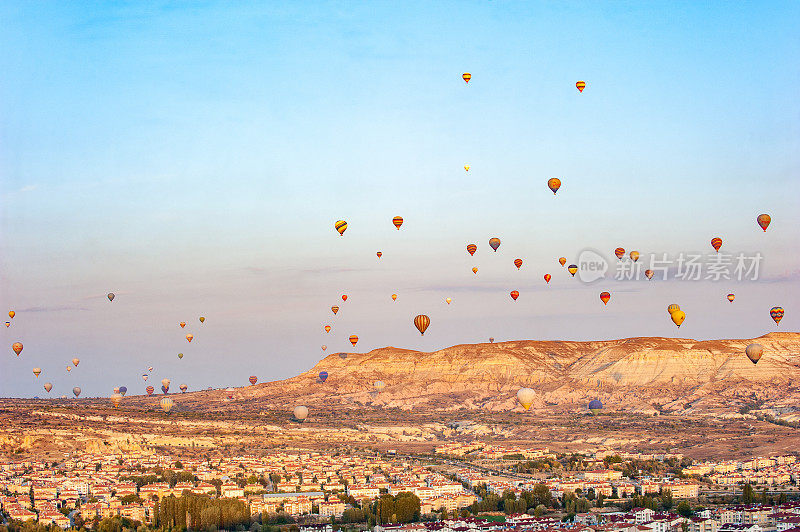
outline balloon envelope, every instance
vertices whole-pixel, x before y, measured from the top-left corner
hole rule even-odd
[[[355,347],[359,339],[357,335],[351,335],[349,338],[349,340],[354,347]]]
[[[52,388],[52,384],[48,382],[44,384],[44,388],[48,393],[50,392]]]
[[[340,232],[338,233],[343,236],[343,233],[346,231],[347,227],[347,222],[343,220],[338,220],[340,221],[335,222],[334,226],[336,230],[336,231]]]
[[[561,183],[560,179],[556,178],[550,178],[547,183],[548,186],[553,193],[556,194],[561,185]]]
[[[654,275],[654,271],[649,269],[645,270],[645,275],[648,280],[651,280]]]
[[[586,85],[587,84],[583,81],[577,81],[576,84],[576,88],[582,93]]]
[[[573,265],[568,266],[568,272],[574,277],[578,270],[578,269],[577,265],[571,264]]]
[[[476,252],[477,248],[478,247],[474,244],[468,244],[466,249],[471,256]]]
[[[319,379],[321,382],[325,382],[327,380],[328,376],[328,372],[326,371],[321,371],[318,375]]]
[[[74,366],[77,367],[80,361],[79,358],[75,357],[77,358],[73,358],[71,361]]]
[[[127,391],[128,390],[126,386],[122,386],[119,388],[119,392],[123,397],[126,395]]]
[[[771,222],[771,218],[770,215],[766,214],[762,214],[758,215],[757,220],[758,225],[762,228],[762,230],[766,232],[767,229]]]
[[[193,340],[193,335],[191,334],[187,334],[186,337],[187,341],[190,342]]]
[[[118,393],[114,393],[110,398],[111,401],[114,407],[114,408],[118,407],[122,400],[122,395]]]
[[[403,218],[400,216],[395,216],[392,221],[393,225],[399,230],[400,228],[403,224]]]
[[[36,367],[37,368],[33,368],[33,374],[37,377],[40,375],[42,370],[40,368]]]
[[[418,331],[423,335],[429,326],[430,324],[430,318],[426,315],[418,315],[414,318],[413,322]]]
[[[522,259],[517,258],[517,259],[514,260],[514,265],[518,268],[516,269],[520,269],[523,263]]]
[[[174,402],[172,398],[168,397],[165,397],[160,400],[159,404],[164,413],[170,413],[171,409],[173,408]]]
[[[12,319],[14,318],[16,313],[14,312],[16,311],[12,310],[8,312],[8,316]]]
[[[19,342],[14,342],[12,345],[12,349],[14,353],[18,356],[19,356],[23,349],[23,344]]]
[[[250,376],[249,379],[248,379],[251,385],[255,385],[256,384],[258,380],[256,376]]]
[[[716,237],[711,240],[711,244],[714,249],[718,252],[721,247],[723,242],[721,238],[717,237]]]
[[[563,267],[566,263],[566,258],[564,257],[560,257],[558,260],[559,264]]]
[[[521,388],[517,393],[517,399],[522,406],[527,411],[533,403],[535,396],[535,391],[530,388]]]
[[[600,293],[600,298],[604,305],[608,305],[607,304],[611,297],[610,293],[606,291]]]
[[[545,274],[544,277],[543,277],[547,284],[548,283],[549,283],[551,279],[551,275],[548,273],[549,274]]]
[[[631,251],[629,255],[631,259],[635,262],[639,260],[640,254],[639,252],[634,250],[635,251]]]
[[[510,292],[510,295],[513,300],[516,301],[519,296],[519,292],[515,290],[514,290]]]
[[[81,391],[82,390],[78,387],[74,387],[72,391],[73,391],[74,396],[77,397],[80,395]]]
[[[155,390],[153,386],[149,386],[145,388],[148,395],[152,395],[153,394]]]
[[[683,322],[684,321],[686,316],[684,312],[681,310],[676,310],[671,314],[671,318],[672,320],[676,325],[676,326],[680,327]]]
[[[377,392],[382,392],[385,388],[386,384],[382,381],[379,380],[374,382],[374,387]]]
[[[113,293],[108,293],[107,296],[109,300],[109,301],[113,301],[115,297],[115,294]]]
[[[588,403],[588,409],[594,413],[596,413],[602,409],[603,409],[603,405],[601,401],[597,399],[594,399]]]
[[[499,247],[501,243],[500,239],[496,237],[494,237],[489,240],[489,244],[492,249],[496,252]]]
[[[296,420],[302,422],[307,418],[309,411],[307,407],[301,405],[295,407],[293,411],[293,415]]]
[[[331,308],[332,312],[336,315],[337,314],[339,310],[339,306],[332,306]]]
[[[462,75],[462,79],[466,82],[464,83],[469,83],[469,82],[471,78],[472,77],[470,73],[463,73]]]
[[[727,296],[727,298],[729,302],[733,302],[735,298],[735,295],[733,293],[729,293]]]
[[[763,346],[757,343],[753,343],[746,346],[745,353],[752,363],[756,365],[763,354]]]
[[[621,260],[625,253],[625,249],[621,247],[619,247],[615,249],[615,252],[614,252],[617,257],[617,258]]]
[[[770,317],[775,321],[776,325],[780,325],[779,324],[782,319],[784,315],[784,309],[781,307],[773,307],[770,311]]]

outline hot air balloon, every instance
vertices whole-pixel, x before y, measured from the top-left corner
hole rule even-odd
[[[5,325],[7,328],[10,327],[11,322],[10,321],[6,321],[5,324]]]
[[[753,343],[746,346],[745,353],[750,360],[753,364],[757,364],[763,354],[763,346],[757,343]]]
[[[177,357],[180,359],[182,359],[184,355],[182,354],[184,353],[178,353]]]
[[[766,214],[760,214],[757,218],[757,223],[765,233],[767,229],[771,222],[771,218],[770,215]]]
[[[188,389],[188,386],[185,384],[181,384],[179,387],[181,393],[185,393]]]
[[[146,391],[148,395],[152,395],[153,394],[155,390],[153,386],[147,386],[146,389]]]
[[[108,293],[107,296],[109,300],[109,301],[113,301],[115,297],[115,294],[113,293]]]
[[[165,414],[169,414],[174,404],[174,402],[172,398],[168,397],[165,397],[160,400],[159,404],[161,408]]]
[[[392,294],[391,299],[394,301],[396,301],[397,297],[397,294]]]
[[[358,336],[356,335],[351,335],[349,338],[349,340],[353,346],[354,347],[355,347],[358,341]]]
[[[73,393],[76,398],[80,395],[81,391],[82,390],[78,387],[74,387],[72,391],[73,391]]]
[[[162,393],[166,395],[169,391],[169,386],[166,386],[162,385],[161,388]]]
[[[619,247],[615,249],[615,252],[614,252],[618,259],[622,260],[622,256],[623,257],[625,253],[625,249],[621,247]]]
[[[33,374],[38,378],[42,371],[41,368],[37,367],[36,367],[34,368],[33,369]]]
[[[167,378],[163,378],[161,382],[162,386],[169,387],[171,382],[171,380]]]
[[[729,293],[727,296],[727,298],[729,302],[733,302],[735,298],[735,295],[733,293]]]
[[[145,382],[147,381],[148,377],[148,375],[146,374],[142,374],[142,377]]]
[[[560,179],[556,178],[550,178],[547,183],[548,186],[553,193],[556,194],[561,185],[561,183]]]
[[[430,324],[430,318],[426,315],[418,315],[414,318],[413,322],[415,326],[423,336],[426,331]]]
[[[651,280],[654,275],[654,271],[649,269],[645,270],[645,275],[648,280]]]
[[[583,81],[577,81],[576,84],[576,88],[582,93],[586,85],[587,84]]]
[[[711,243],[712,247],[718,252],[721,247],[723,242],[721,238],[717,237],[713,238],[712,237]]]
[[[464,168],[466,172],[468,172],[470,168],[470,165],[466,164],[468,165],[464,165]]]
[[[327,348],[327,346],[326,345],[322,345],[321,347],[324,352]]]
[[[510,292],[510,295],[513,300],[516,301],[519,296],[519,292],[516,290],[514,290]]]
[[[496,252],[499,247],[501,242],[499,238],[495,237],[494,237],[489,240],[489,244],[492,249]]]
[[[563,267],[566,263],[567,259],[564,257],[560,257],[558,261],[561,266]]]
[[[525,387],[518,390],[517,395],[517,399],[526,411],[529,410],[530,406],[532,405],[535,398],[535,392],[533,389]]]
[[[567,268],[569,273],[574,277],[578,269],[577,265],[573,264],[572,264]]]
[[[308,415],[309,411],[307,407],[301,405],[295,407],[293,411],[293,415],[294,419],[301,423],[305,421]]]
[[[329,325],[325,325],[324,328],[325,332],[328,333],[330,332],[331,328],[331,326]]]
[[[494,343],[494,338],[492,337],[490,337],[489,340],[490,343]]]
[[[48,382],[44,384],[44,388],[48,393],[50,392],[52,388],[52,384],[49,382]]]
[[[544,279],[548,285],[552,277],[549,273],[543,276]]]
[[[199,319],[200,322],[203,323],[204,323],[204,322],[206,318],[204,316],[200,316]]]
[[[634,250],[629,253],[629,257],[635,262],[639,260],[640,254],[639,252]]]
[[[8,316],[12,319],[14,318],[16,313],[15,312],[14,310],[10,310],[8,313]]]
[[[471,78],[471,74],[469,73],[463,73],[462,75],[462,79],[468,84]]]
[[[71,361],[74,366],[77,367],[80,361],[77,357],[76,357],[71,360]]]
[[[120,390],[119,392],[123,397],[126,395],[127,391],[127,387],[126,386],[122,386],[118,389]]]
[[[400,216],[395,216],[392,221],[393,225],[399,230],[403,223],[403,218]]]
[[[478,269],[477,267],[473,267],[472,270],[472,271],[475,275],[476,273],[477,275]]]
[[[342,220],[338,220],[334,225],[335,228],[339,233],[342,237],[346,230],[348,225],[346,221]]]
[[[673,304],[668,305],[667,310],[670,315],[674,312],[678,310],[680,310],[680,306],[677,304],[673,303]]]
[[[119,387],[115,387],[113,390],[114,395],[115,394],[119,394]]]
[[[379,393],[383,392],[386,386],[384,382],[380,380],[378,380],[374,382],[374,386],[375,390]]]
[[[466,249],[471,256],[473,256],[477,249],[477,246],[474,244],[468,244]]]
[[[321,371],[318,375],[320,381],[324,383],[327,380],[328,376],[328,372],[326,371]]]
[[[152,367],[148,367],[148,371],[151,372],[152,372],[154,368]]]
[[[671,314],[671,318],[674,323],[679,327],[680,327],[683,322],[684,321],[686,316],[683,310],[676,310]]]
[[[180,322],[179,324],[181,328],[184,328],[186,324],[185,322]]]
[[[451,303],[452,299],[448,297],[445,300],[448,305]]]
[[[118,393],[114,393],[110,398],[112,404],[114,408],[118,407],[122,400],[123,396]]]
[[[601,401],[597,399],[593,399],[593,400],[589,402],[588,407],[590,411],[594,414],[596,414],[600,412],[603,408],[602,402]]]
[[[341,299],[345,302],[347,301],[348,297],[348,295],[347,294],[343,294],[341,297]]]
[[[12,349],[17,356],[19,356],[23,349],[23,344],[19,342],[16,342],[12,344]]]
[[[337,306],[332,306],[331,308],[332,312],[336,315],[338,313],[339,309],[339,307]]]
[[[606,291],[600,293],[600,298],[604,305],[608,305],[607,304],[611,297],[610,293]]]
[[[522,259],[517,258],[517,259],[514,260],[514,265],[518,268],[516,269],[520,269],[523,263]]]
[[[378,258],[381,258],[382,257],[382,253],[381,251],[377,251],[376,254]]]
[[[66,369],[67,372],[71,372],[72,367],[71,366],[67,366]]]
[[[782,319],[784,315],[784,309],[781,307],[773,307],[770,311],[770,317],[775,321],[776,325],[780,325],[779,324]]]
[[[186,337],[187,341],[190,342],[193,340],[193,335],[191,334],[187,334]]]
[[[249,379],[248,379],[251,385],[255,385],[257,383],[258,379],[256,376],[250,376]]]
[[[232,400],[234,397],[234,393],[235,389],[233,387],[229,387],[227,388],[226,389],[226,397],[230,400]]]

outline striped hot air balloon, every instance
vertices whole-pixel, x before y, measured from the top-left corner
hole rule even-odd
[[[336,315],[337,314],[339,310],[339,306],[332,306],[331,308],[332,312]]]
[[[582,93],[586,85],[585,81],[580,80],[582,81],[576,81],[576,88]]]
[[[577,265],[573,264],[572,264],[567,267],[570,274],[574,277],[578,270],[578,269]]]
[[[733,302],[735,298],[735,294],[731,293],[727,294],[727,296],[728,302]]]
[[[341,236],[343,236],[343,235],[346,230],[348,225],[346,221],[342,220],[338,220],[340,221],[335,222],[334,226]]]
[[[477,249],[477,246],[474,244],[468,244],[466,249],[471,256],[473,256]]]
[[[248,379],[251,385],[255,385],[257,383],[258,379],[256,376],[252,375]]]
[[[517,259],[514,260],[514,265],[518,268],[516,269],[520,269],[523,263],[522,259],[517,258]]]
[[[559,264],[563,267],[566,263],[567,259],[564,257],[560,257],[558,260]]]
[[[470,73],[467,72],[462,74],[462,79],[468,84],[471,78],[472,77]]]
[[[152,395],[153,394],[155,390],[153,386],[147,386],[146,389],[146,391],[148,395]]]
[[[349,340],[353,346],[354,347],[355,347],[359,339],[357,335],[351,335],[349,338]]]
[[[548,186],[553,193],[556,194],[561,185],[561,183],[560,179],[556,178],[550,178],[547,183]]]
[[[711,246],[718,252],[722,245],[722,239],[718,237],[714,237],[711,241]]]
[[[604,305],[608,305],[607,304],[611,297],[610,293],[606,291],[600,293],[600,298]]]
[[[511,298],[515,301],[517,300],[519,296],[519,292],[516,290],[514,290],[510,292],[510,294]]]
[[[328,376],[328,372],[326,371],[320,371],[318,375],[319,380],[323,383],[327,380]]]
[[[770,311],[770,317],[775,321],[776,325],[780,325],[779,324],[782,319],[784,315],[784,309],[781,307],[773,307]]]
[[[395,216],[392,221],[393,225],[399,230],[400,228],[403,224],[403,218],[400,216]]]
[[[473,267],[472,270],[472,271],[475,275],[476,273],[477,275],[478,269],[477,267]]]
[[[622,260],[622,259],[625,254],[625,249],[621,247],[619,247],[615,249],[615,254],[618,259]]]
[[[414,318],[413,322],[415,326],[423,336],[426,331],[430,324],[430,318],[426,315],[418,315]]]
[[[381,258],[382,257],[382,253],[381,251],[377,251],[376,254],[378,258]]]
[[[330,332],[331,328],[331,326],[329,325],[325,325],[324,328],[325,332],[328,333]]]

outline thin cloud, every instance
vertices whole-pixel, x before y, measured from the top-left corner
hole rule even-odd
[[[86,311],[91,310],[84,307],[72,305],[60,305],[58,306],[37,306],[20,309],[18,312],[49,312],[72,311]]]
[[[34,184],[30,185],[26,185],[19,189],[19,192],[23,193],[28,192],[34,191],[34,190],[38,189],[38,184]]]

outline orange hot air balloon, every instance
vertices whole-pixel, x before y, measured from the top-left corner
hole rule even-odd
[[[67,366],[66,369],[67,372],[71,372],[72,367],[71,366]]]
[[[19,342],[16,342],[12,344],[12,349],[15,353],[18,357],[19,356],[23,349],[23,344]]]
[[[381,258],[382,257],[382,253],[381,251],[377,251],[376,254],[378,258]]]
[[[718,252],[721,247],[723,242],[721,238],[717,237],[716,237],[711,240],[711,244],[714,249]]]
[[[648,280],[651,280],[654,275],[654,271],[649,269],[646,269],[644,273]]]
[[[348,226],[347,222],[343,220],[338,220],[340,221],[335,222],[334,226],[337,231],[339,232],[340,236],[344,236],[343,235],[346,230]]]
[[[670,314],[672,320],[676,325],[679,329],[681,325],[685,319],[686,316],[683,310],[677,310],[673,312]]]
[[[42,370],[39,368],[37,367],[33,369],[33,373],[38,379],[38,377],[41,373]]]
[[[548,186],[553,193],[556,194],[561,185],[561,183],[560,179],[556,178],[550,178],[547,183]]]
[[[604,305],[608,305],[607,304],[611,297],[610,293],[606,291],[600,293],[600,298]]]
[[[680,310],[681,310],[679,305],[675,303],[668,305],[667,310],[670,315],[674,312]]]
[[[325,325],[324,328],[325,332],[328,333],[330,332],[331,328],[331,326],[329,325]]]
[[[10,327],[11,322],[10,321],[6,321],[5,324],[5,325],[7,328]]]
[[[205,317],[201,316],[200,315],[199,320],[202,323],[204,323],[205,319]]]
[[[545,283],[549,283],[551,279],[551,275],[549,273],[544,275],[544,280],[547,282]]]
[[[477,249],[477,246],[474,244],[468,244],[466,249],[471,256],[473,256]]]
[[[577,265],[571,264],[573,265],[568,266],[568,270],[570,274],[574,277],[578,270],[578,269]]]
[[[585,81],[577,81],[576,84],[576,88],[582,93],[586,85]]]
[[[468,84],[471,78],[471,74],[469,73],[463,73],[462,75],[462,79]]]
[[[146,391],[148,395],[152,395],[153,394],[155,390],[153,386],[147,386],[146,389]]]
[[[625,253],[625,249],[621,247],[619,247],[615,249],[615,254],[617,257],[617,258],[621,260]]]
[[[735,295],[733,293],[729,293],[727,296],[727,298],[729,302],[733,302],[735,298]]]
[[[255,385],[256,384],[258,379],[257,378],[256,376],[250,376],[249,379],[248,379],[251,385]]]
[[[478,269],[477,267],[473,267],[472,270],[472,271],[475,275],[476,273],[477,275]]]
[[[346,302],[348,298],[348,295],[345,294],[341,296],[341,299]]]
[[[339,309],[339,307],[337,306],[332,306],[331,308],[332,312],[336,315],[338,313]]]
[[[16,314],[14,310],[12,310],[8,312],[8,316],[12,319],[14,318]]]
[[[629,255],[630,258],[635,262],[637,262],[640,256],[640,253],[637,251],[631,251]]]
[[[80,361],[79,358],[76,357],[71,360],[71,361],[74,366],[77,367]]]
[[[187,334],[186,337],[187,341],[190,342],[193,340],[193,335],[191,334]]]
[[[326,345],[322,345],[321,347],[324,352],[327,348],[327,346]]]
[[[778,326],[784,315],[784,309],[781,307],[773,307],[770,311],[770,316]]]
[[[49,383],[45,383],[44,388],[48,393],[50,392],[52,388],[52,384],[48,382]]]
[[[415,326],[418,330],[423,336],[430,324],[430,318],[426,315],[418,315],[414,318],[413,322]]]
[[[510,292],[510,295],[513,300],[516,301],[519,296],[519,292],[515,290],[514,290]]]
[[[354,347],[355,347],[359,339],[357,335],[351,335],[349,338],[349,340],[353,346]]]
[[[760,214],[757,218],[757,222],[760,227],[766,232],[767,229],[771,222],[771,218],[770,215],[766,214]]]
[[[560,257],[558,261],[561,266],[563,267],[566,263],[567,259],[564,257]]]
[[[517,259],[514,260],[514,265],[518,268],[516,269],[520,269],[523,263],[522,259],[517,258]]]
[[[500,239],[496,237],[494,237],[489,240],[489,244],[495,253],[499,247],[501,243]]]
[[[392,294],[392,296],[391,297],[393,301],[396,301],[397,297],[398,297],[397,294]]]
[[[185,322],[180,322],[179,324],[181,328],[184,328],[186,324]]]
[[[448,296],[445,300],[448,305],[452,302],[452,299],[449,297]]]
[[[399,230],[400,228],[403,224],[403,218],[400,216],[395,216],[392,221],[393,225]]]

